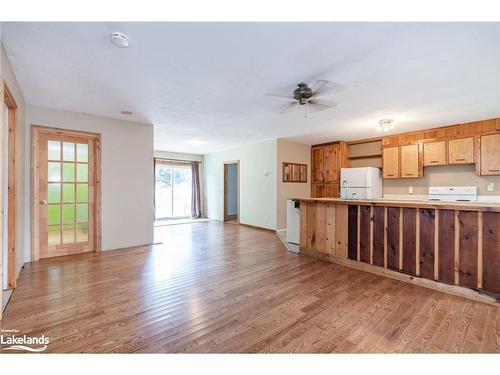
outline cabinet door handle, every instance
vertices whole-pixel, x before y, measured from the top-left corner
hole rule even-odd
[[[454,160],[459,161],[465,161],[465,158],[457,158]]]
[[[430,163],[437,163],[440,161],[436,160],[431,160]]]
[[[387,174],[388,177],[392,177],[395,175],[393,174]]]
[[[489,172],[499,172],[499,169],[488,169]]]
[[[411,173],[405,173],[405,176],[412,176],[415,174]]]

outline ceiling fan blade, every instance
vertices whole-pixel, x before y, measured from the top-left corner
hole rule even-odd
[[[322,100],[315,100],[313,99],[308,101],[307,106],[307,111],[312,113],[327,110],[335,107],[339,104],[338,103],[330,101]]]
[[[319,80],[317,80],[311,87],[311,89],[313,93],[313,95],[317,95],[328,90],[328,87],[330,83],[330,81],[329,81],[321,79]]]
[[[291,100],[294,98],[288,95],[280,94],[276,94],[268,93],[264,95],[267,96],[275,98]]]
[[[289,111],[293,108],[298,104],[298,101],[291,101],[285,105],[278,107],[274,108],[272,111],[278,114],[283,114]]]
[[[330,81],[324,80],[319,80],[313,85],[312,90],[312,94],[313,96],[317,96],[322,94],[334,92],[340,92],[344,90],[345,88],[344,86],[338,83]]]

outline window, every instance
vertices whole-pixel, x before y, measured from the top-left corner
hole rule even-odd
[[[155,159],[155,219],[180,218],[191,217],[191,202],[192,178],[191,165],[187,163],[174,162],[159,159]]]

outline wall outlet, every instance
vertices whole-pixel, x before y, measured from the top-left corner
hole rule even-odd
[[[408,188],[408,192],[410,195],[414,194],[414,191],[413,186],[411,186]]]
[[[493,182],[491,184],[490,182],[487,186],[487,191],[491,192],[495,190],[495,186]]]

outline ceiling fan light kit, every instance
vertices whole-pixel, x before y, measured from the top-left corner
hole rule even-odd
[[[394,120],[392,119],[380,119],[378,123],[377,131],[384,131],[386,132],[394,128]]]
[[[298,106],[304,106],[305,112],[305,117],[307,117],[307,111],[316,112],[329,109],[338,106],[336,102],[320,99],[317,97],[321,94],[329,90],[330,81],[325,80],[318,80],[311,88],[306,82],[300,82],[294,90],[291,96],[280,94],[265,94],[268,96],[288,100],[287,104],[278,108],[277,111],[279,114],[283,114]]]

